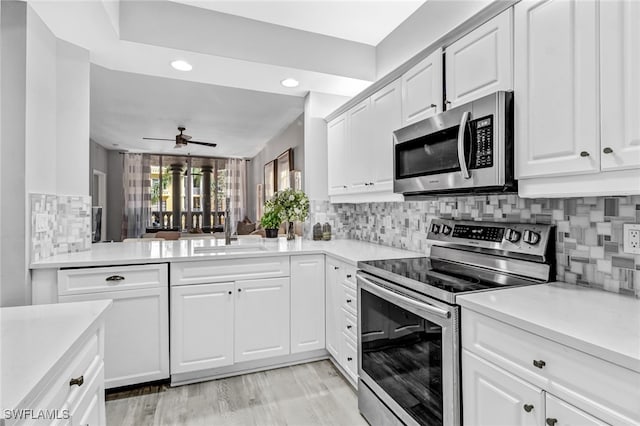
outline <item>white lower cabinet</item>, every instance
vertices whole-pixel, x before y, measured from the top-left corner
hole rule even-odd
[[[235,346],[234,357],[236,362],[248,361],[289,354],[290,348],[289,334],[290,330],[289,315],[289,277],[236,281]]]
[[[325,348],[325,264],[324,255],[291,256],[291,353],[296,353]]]
[[[479,425],[517,425],[582,426],[617,424],[640,424],[640,407],[637,403],[640,374],[609,362],[467,309],[462,310],[462,388],[464,424]]]
[[[535,426],[544,424],[544,396],[541,390],[519,379],[515,376],[474,355],[466,350],[462,350],[462,363],[463,377],[462,381],[463,391],[463,414],[464,424],[482,426]]]
[[[171,310],[172,314],[171,329],[171,370],[172,374],[225,366],[233,364],[234,336],[233,324],[234,318],[234,312],[235,284],[227,283],[206,284],[171,287]]]
[[[327,256],[326,263],[326,347],[335,362],[353,385],[357,385],[358,372],[357,357],[357,344],[358,340],[357,319],[356,268],[346,263]]]
[[[105,339],[104,371],[106,388],[111,388],[169,378],[169,341],[167,271],[167,264],[100,268],[87,268],[58,271],[59,302],[67,302],[112,299],[114,304],[105,315],[106,326]],[[75,281],[76,277],[81,277],[91,284],[83,294],[81,285],[76,287],[64,285]]]

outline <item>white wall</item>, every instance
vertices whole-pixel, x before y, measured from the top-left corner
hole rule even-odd
[[[247,206],[247,216],[254,221],[260,220],[256,216],[256,185],[260,183],[264,183],[264,164],[273,160],[289,148],[293,148],[293,165],[295,170],[302,170],[303,179],[305,174],[304,119],[304,115],[300,115],[297,119],[293,121],[290,125],[279,134],[267,142],[264,148],[254,157],[250,161],[247,168],[247,183],[248,187]]]
[[[0,110],[1,114],[0,173],[0,206],[2,218],[0,225],[0,243],[2,254],[0,258],[0,284],[2,288],[0,306],[24,305],[26,299],[25,280],[26,270],[25,247],[25,208],[26,204],[25,181],[25,111],[26,100],[25,96],[26,68],[26,2],[3,2],[0,20],[0,54],[2,55],[0,76],[1,84]]]
[[[58,40],[26,2],[3,1],[0,22],[1,87],[0,126],[1,139],[0,150],[0,213],[3,219],[0,223],[1,277],[0,306],[30,304],[29,250],[30,246],[30,217],[29,192],[73,195],[88,195],[87,169],[89,161],[88,131],[89,127],[88,104],[89,83],[88,76],[88,52],[64,42],[58,58]]]
[[[345,97],[314,92],[310,92],[305,98],[304,115],[304,141],[305,159],[303,179],[305,191],[310,200],[328,200],[328,171],[327,134],[325,117],[350,99]]]
[[[57,99],[56,110],[57,114],[56,145],[56,193],[64,195],[89,195],[89,180],[77,178],[81,176],[86,176],[90,155],[89,137],[90,133],[89,68],[89,51],[62,40],[57,40],[56,49],[56,81]]]
[[[498,0],[430,0],[425,3],[376,46],[376,78],[381,78],[424,49],[444,35],[491,3]]]

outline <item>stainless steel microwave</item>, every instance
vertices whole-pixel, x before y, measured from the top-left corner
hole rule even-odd
[[[462,105],[394,131],[394,193],[403,193],[405,197],[420,196],[428,196],[443,193],[507,192],[517,191],[517,182],[514,175],[513,106],[513,92],[499,91],[469,103]]]

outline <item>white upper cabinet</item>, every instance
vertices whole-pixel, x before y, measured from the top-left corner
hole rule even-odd
[[[437,113],[442,112],[443,88],[443,72],[442,49],[438,49],[408,71],[401,77],[402,91],[402,126],[427,118]]]
[[[328,194],[333,195],[345,193],[348,187],[349,175],[348,159],[350,152],[347,135],[347,119],[346,114],[344,114],[328,123],[327,130],[328,160]]]
[[[601,83],[600,87],[601,105],[601,164],[602,170],[633,168],[640,166],[640,2],[632,0],[624,1],[605,1],[600,3],[600,60]]]
[[[532,177],[597,172],[600,168],[598,97],[597,18],[597,4],[593,1],[561,0],[544,0],[536,1],[524,0],[515,5],[515,75],[514,83],[515,97],[515,135],[516,175],[519,179]]]
[[[499,90],[513,90],[513,13],[511,8],[508,9],[455,42],[445,49],[445,66],[446,98],[445,107],[449,109]]]
[[[402,126],[401,103],[401,80],[396,80],[374,94],[371,98],[371,124],[372,134],[369,149],[373,160],[367,167],[371,176],[370,185],[370,190],[385,190],[392,191],[393,185],[393,153],[394,145],[392,132]]]
[[[348,143],[351,147],[351,159],[348,166],[351,171],[349,186],[352,191],[360,191],[369,186],[370,178],[370,162],[373,155],[370,148],[371,138],[372,136],[370,98],[367,99],[347,112],[347,125]]]

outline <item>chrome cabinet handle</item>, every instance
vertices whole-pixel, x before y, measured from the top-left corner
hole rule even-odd
[[[590,156],[589,152],[585,151],[582,151],[580,154],[581,157],[588,157]]]
[[[464,150],[464,138],[467,125],[470,115],[470,111],[464,111],[460,124],[458,134],[457,144],[458,158],[460,166],[460,173],[464,179],[468,179],[471,177],[469,172],[467,166],[466,156]]]
[[[605,147],[603,150],[603,153],[608,154],[609,154],[613,153],[613,149],[609,147]]]
[[[524,404],[523,408],[525,412],[529,413],[530,412],[533,410],[534,406],[530,404]]]
[[[77,378],[72,378],[69,383],[70,386],[74,386],[75,385],[79,386],[79,387],[83,385],[84,381],[84,377],[82,376],[81,376]]]
[[[105,281],[110,282],[117,282],[125,280],[125,277],[124,277],[120,275],[113,275],[106,278]]]
[[[553,418],[547,418],[546,420],[546,424],[549,426],[554,426],[558,421],[557,419]]]
[[[533,360],[533,365],[538,368],[541,369],[546,365],[545,361],[541,360]]]

